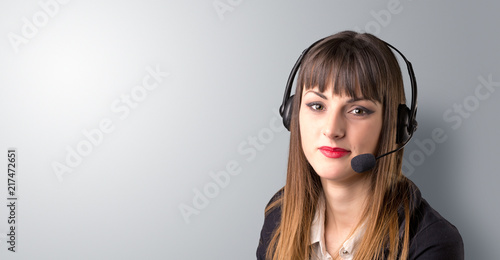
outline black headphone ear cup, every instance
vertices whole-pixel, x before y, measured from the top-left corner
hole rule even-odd
[[[400,104],[398,107],[397,131],[396,138],[396,143],[399,144],[403,143],[410,138],[411,133],[409,131],[409,121],[410,109],[404,104]]]
[[[287,100],[284,106],[282,117],[283,119],[283,123],[286,129],[290,131],[290,127],[292,115],[292,111],[294,99],[294,94],[287,99]]]

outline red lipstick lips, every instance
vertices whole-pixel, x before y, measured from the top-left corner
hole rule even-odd
[[[340,158],[350,153],[350,151],[340,148],[336,148],[325,146],[321,147],[319,149],[323,154],[324,155],[329,158]]]

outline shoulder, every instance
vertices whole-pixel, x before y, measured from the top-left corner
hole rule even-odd
[[[428,259],[457,259],[459,260],[464,258],[464,247],[462,238],[457,228],[442,216],[434,209],[429,204],[425,199],[419,198],[417,204],[412,213],[412,217],[410,223],[411,234],[410,243],[409,258],[421,260]]]
[[[259,243],[257,250],[257,260],[264,260],[268,246],[272,237],[274,230],[278,227],[281,220],[281,205],[277,204],[276,206],[265,213],[265,217],[263,226],[261,231]],[[273,203],[280,199],[283,194],[283,189],[280,189],[271,199],[267,205],[266,209]]]

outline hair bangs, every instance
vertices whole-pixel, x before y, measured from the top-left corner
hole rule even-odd
[[[298,84],[305,90],[311,89],[317,87],[320,92],[324,92],[330,90],[335,94],[381,102],[383,93],[379,89],[381,83],[380,80],[381,76],[376,64],[374,64],[372,54],[365,53],[365,50],[352,45],[346,45],[346,43],[334,44],[330,43],[331,46],[324,46],[320,42],[319,46],[311,51],[309,56],[305,58],[301,68],[302,72],[299,75]]]

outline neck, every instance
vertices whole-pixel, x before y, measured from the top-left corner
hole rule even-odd
[[[360,222],[365,209],[370,189],[370,178],[361,175],[360,178],[347,182],[340,183],[322,179],[322,184],[326,201],[326,210],[325,229],[327,233],[334,233],[341,237],[348,236]]]

